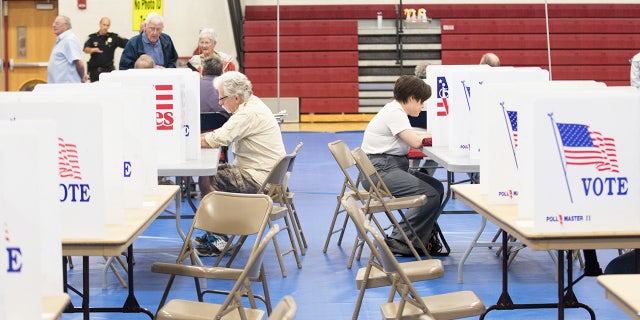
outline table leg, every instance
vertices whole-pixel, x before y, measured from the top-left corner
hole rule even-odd
[[[83,287],[82,304],[83,320],[89,320],[90,309],[89,304],[90,295],[89,274],[89,256],[83,256]]]

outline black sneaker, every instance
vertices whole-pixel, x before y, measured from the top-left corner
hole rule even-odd
[[[211,244],[212,245],[204,246],[199,246],[195,248],[196,253],[200,256],[203,257],[211,257],[220,255],[220,251],[215,245]]]
[[[392,253],[396,256],[413,257],[414,255],[409,246],[405,243],[399,240],[393,238],[387,237],[386,236],[385,241],[385,242],[390,249]]]

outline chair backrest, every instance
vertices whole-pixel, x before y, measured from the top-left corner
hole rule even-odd
[[[215,191],[208,194],[202,199],[196,212],[180,252],[177,259],[177,263],[180,263],[189,257],[194,249],[190,240],[195,229],[221,234],[227,234],[243,236],[257,234],[255,246],[263,234],[268,223],[269,215],[273,206],[273,201],[268,195],[262,194],[247,194]]]
[[[348,169],[356,165],[356,163],[350,150],[348,146],[343,140],[339,140],[328,143],[328,147],[330,151],[344,175],[345,177],[343,184],[343,189],[340,193],[344,193],[345,189],[349,188],[352,192],[356,193],[361,201],[364,201],[367,197],[360,194],[359,189],[360,183],[361,181],[359,176],[354,180],[348,171]]]
[[[348,194],[343,197],[341,201],[342,205],[353,222],[356,228],[359,238],[365,242],[376,259],[376,261],[381,261],[381,256],[370,237],[367,235],[367,231],[366,226],[368,222],[365,216],[365,214],[361,207],[360,207],[355,194]]]
[[[263,229],[266,222],[272,206],[272,199],[266,195],[260,194],[249,194],[215,191],[208,194],[202,199],[194,217],[194,227],[205,231],[222,234],[243,235],[250,235],[258,233]]]
[[[356,148],[351,152],[358,168],[360,172],[360,176],[365,178],[370,185],[369,191],[372,195],[380,200],[385,197],[393,197],[390,191],[373,165],[365,152],[360,148]]]
[[[268,318],[270,320],[293,320],[297,311],[297,306],[293,297],[289,295],[283,297],[271,313]]]
[[[280,198],[284,196],[284,185],[287,173],[289,168],[289,164],[291,160],[291,155],[285,155],[279,159],[271,170],[269,174],[260,188],[258,193],[263,193],[268,195],[273,198],[273,202],[284,203],[284,199]]]
[[[292,170],[293,172],[293,167],[299,151],[304,144],[302,143],[304,142],[299,142],[297,146],[294,149],[292,153],[288,154],[290,158],[289,164],[287,170],[287,172],[283,181],[283,185],[286,191],[288,187],[288,183]]]
[[[243,288],[248,278],[252,277],[253,274],[257,274],[256,270],[260,270],[264,256],[266,247],[272,239],[280,230],[279,226],[275,224],[264,237],[262,240],[258,240],[259,244],[254,247],[242,272],[236,281],[214,319],[220,319],[225,315],[237,309],[240,314],[244,313],[242,302]]]
[[[201,132],[209,131],[220,128],[227,121],[229,116],[226,114],[218,112],[204,112],[200,114],[200,120]]]
[[[396,284],[392,286],[392,290],[396,291],[402,298],[401,307],[406,302],[410,303],[423,310],[426,315],[431,315],[427,307],[416,290],[411,281],[398,262],[391,250],[386,244],[376,228],[367,221],[365,227],[372,236],[373,242],[381,256],[381,264],[385,273],[391,277]],[[393,297],[395,292],[391,292],[389,297]],[[402,314],[402,310],[398,310],[398,314]]]

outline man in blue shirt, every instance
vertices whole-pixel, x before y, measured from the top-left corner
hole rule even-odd
[[[48,83],[79,83],[87,81],[87,77],[84,64],[82,60],[82,48],[81,43],[76,35],[71,30],[71,23],[69,18],[65,16],[57,16],[52,25],[54,33],[57,37],[49,59],[47,71],[48,73]]]
[[[156,12],[148,13],[145,23],[146,27],[142,33],[131,38],[125,47],[120,59],[119,70],[125,70],[134,68],[135,61],[144,53],[152,57],[157,67],[175,68],[178,56],[173,43],[169,35],[162,33],[164,26],[163,18]]]

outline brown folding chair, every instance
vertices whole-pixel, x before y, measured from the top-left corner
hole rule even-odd
[[[344,176],[344,178],[340,193],[337,196],[337,203],[334,212],[329,230],[324,244],[323,253],[326,253],[332,236],[339,233],[338,246],[340,246],[342,242],[345,230],[349,220],[349,217],[346,213],[341,227],[336,229],[335,225],[340,214],[345,213],[341,201],[346,192],[352,192],[357,196],[362,204],[369,198],[368,191],[360,188],[360,177],[353,179],[349,173],[349,169],[355,167],[356,163],[347,144],[341,140],[336,140],[328,144],[328,148],[336,161]],[[347,267],[351,268],[352,258]]]
[[[203,198],[195,215],[180,252],[175,263],[163,263],[157,262],[152,265],[151,272],[169,274],[170,277],[159,305],[158,319],[172,315],[178,318],[169,319],[195,319],[190,310],[204,312],[210,319],[219,312],[230,312],[234,307],[243,314],[241,302],[239,300],[241,294],[248,297],[252,308],[256,309],[255,298],[262,300],[267,307],[267,311],[271,312],[271,304],[264,269],[262,265],[263,243],[272,239],[279,227],[270,227],[270,234],[261,242],[262,237],[269,221],[271,209],[273,205],[271,198],[266,195],[233,193],[214,191]],[[238,268],[211,266],[197,266],[195,251],[190,237],[196,228],[213,233],[244,237],[251,235],[256,235],[256,239],[247,263],[243,268]],[[225,304],[215,306],[180,300],[164,305],[176,276],[185,276],[194,278],[198,301],[202,302],[204,294],[209,293],[228,294]],[[216,290],[202,290],[199,279],[235,280],[236,284],[231,292]],[[264,297],[254,295],[248,280],[262,282]],[[183,263],[190,257],[190,264]],[[233,239],[226,245],[229,246]]]
[[[357,167],[360,172],[360,177],[364,177],[370,185],[369,190],[369,197],[365,203],[364,210],[369,216],[369,220],[373,221],[378,227],[380,232],[384,233],[384,229],[375,217],[373,213],[384,212],[389,220],[400,233],[417,260],[421,260],[420,255],[416,250],[411,240],[401,226],[393,214],[396,210],[402,219],[406,220],[403,209],[405,209],[422,206],[426,201],[426,195],[416,195],[401,197],[394,197],[369,159],[365,152],[361,148],[357,148],[351,151]],[[424,244],[410,224],[406,223],[415,241],[426,256],[430,258],[428,251]],[[357,246],[361,250],[364,243],[361,241],[357,241],[354,250]]]
[[[250,288],[249,278],[257,273],[257,270],[261,270],[262,261],[264,256],[264,251],[270,240],[278,233],[279,229],[276,224],[266,235],[264,239],[253,249],[246,266],[237,277],[237,280],[222,304],[216,304],[199,301],[193,301],[177,299],[169,301],[167,304],[160,307],[156,315],[155,320],[183,320],[206,319],[225,319],[260,320],[264,318],[264,311],[255,308],[255,301],[252,300],[252,294]],[[242,304],[242,297],[247,295],[252,303],[252,309],[245,308]]]
[[[365,214],[359,206],[358,202],[353,195],[347,195],[342,200],[342,204],[348,215],[355,224],[359,237],[365,242],[370,249],[370,257],[367,266],[359,269],[356,276],[356,285],[359,289],[359,294],[352,318],[357,320],[366,289],[393,285],[392,280],[385,272],[382,263],[382,256],[368,235],[365,225],[367,220]],[[442,277],[444,274],[444,269],[441,261],[436,259],[426,259],[428,260],[411,261],[399,263],[399,265],[407,275],[411,281],[420,281],[433,279]]]
[[[382,319],[396,320],[401,319],[415,319],[423,315],[436,319],[455,319],[476,316],[482,314],[486,309],[484,304],[473,291],[460,291],[423,297],[417,292],[405,270],[400,265],[376,228],[367,221],[364,225],[371,236],[381,256],[381,264],[385,273],[392,279],[391,290],[386,304],[381,305]],[[394,301],[396,295],[400,297],[399,301]]]
[[[283,297],[276,306],[273,311],[269,316],[268,320],[293,320],[297,311],[297,306],[293,297],[289,295]]]
[[[286,203],[290,211],[293,228],[298,242],[298,246],[301,255],[305,255],[305,250],[308,246],[297,211],[293,202],[294,194],[288,186],[288,182],[290,178],[297,155],[299,151],[303,145],[303,142],[299,142],[292,153],[288,154],[291,157],[285,178],[284,183],[284,187],[286,198]]]

